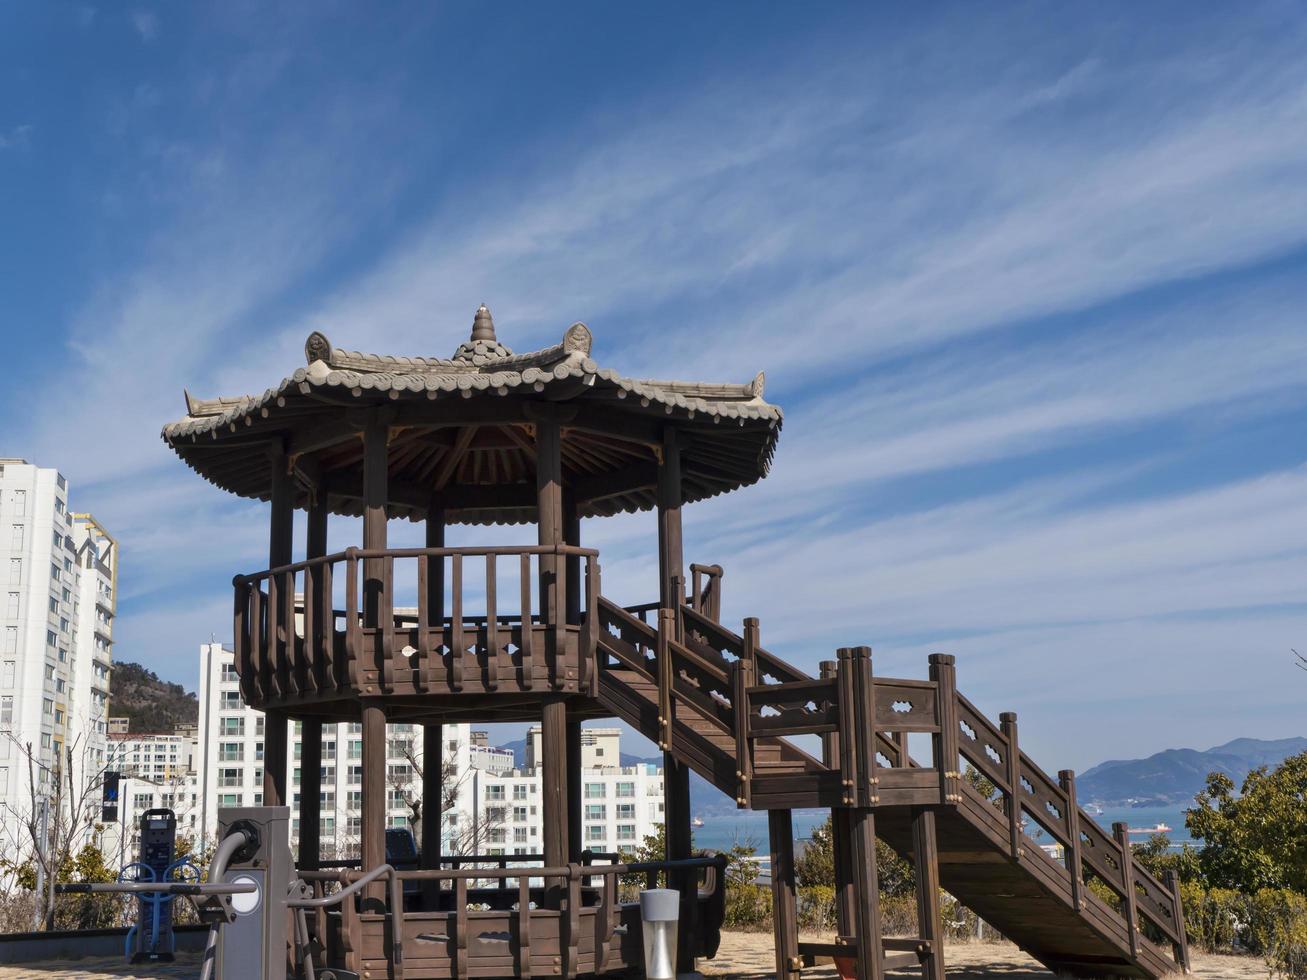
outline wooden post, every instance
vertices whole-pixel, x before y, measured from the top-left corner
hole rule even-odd
[[[940,731],[933,741],[933,763],[939,775],[941,802],[947,804],[957,803],[960,799],[960,775],[959,720],[957,715],[955,657],[947,654],[932,654],[929,658],[929,677],[936,684],[937,716]]]
[[[543,546],[556,546],[563,543],[561,443],[560,425],[555,419],[542,417],[535,422],[537,479],[538,543]],[[561,647],[561,636],[557,629],[565,620],[566,564],[555,554],[542,554],[539,558],[539,601],[544,622],[555,629],[548,644],[553,648],[547,651],[551,682],[557,690],[567,687],[568,674],[575,682],[575,668],[565,666],[562,662],[564,651]]]
[[[1115,839],[1121,849],[1121,858],[1120,862],[1124,897],[1122,902],[1129,938],[1129,945],[1132,958],[1138,955],[1138,941],[1139,931],[1136,893],[1134,883],[1132,848],[1129,839],[1129,831],[1128,824],[1124,822],[1114,822],[1112,826]]]
[[[294,488],[283,448],[279,445],[268,452],[271,476],[270,505],[269,569],[290,564],[293,559]],[[288,717],[283,709],[268,709],[265,718],[263,794],[263,806],[287,805],[287,737]],[[294,641],[294,621],[285,616],[286,605],[284,601],[271,601],[267,612],[272,635],[273,677],[283,674]],[[274,587],[271,577],[269,583],[269,596],[271,600]]]
[[[1006,773],[1009,785],[1008,806],[1010,856],[1016,861],[1025,854],[1022,844],[1022,795],[1020,758],[1021,754],[1018,739],[1017,716],[1015,712],[1002,712],[1000,716],[1000,726],[1006,742]]]
[[[560,867],[567,864],[570,836],[568,806],[570,799],[568,788],[566,703],[556,696],[545,701],[542,707],[541,758],[542,765],[541,776],[544,863],[546,867]],[[557,883],[549,887],[546,900],[550,908],[559,908],[562,896]]]
[[[1163,874],[1163,883],[1169,888],[1173,901],[1173,924],[1179,941],[1173,942],[1173,953],[1176,963],[1184,973],[1190,973],[1190,965],[1187,941],[1187,934],[1179,881],[1175,871],[1171,869],[1166,869]]]
[[[785,809],[768,810],[769,842],[770,846],[776,973],[777,980],[799,977],[800,969],[798,946],[795,869],[794,865],[792,811]]]
[[[664,429],[661,461],[657,472],[657,494],[659,545],[660,607],[674,611],[674,630],[679,630],[684,593],[683,547],[681,510],[683,496],[681,458],[677,431],[670,425]],[[690,858],[692,849],[691,809],[688,766],[676,758],[669,746],[664,750],[665,834],[668,860]],[[694,952],[689,946],[687,931],[682,926],[678,941],[678,972],[692,972],[694,968]],[[679,874],[673,887],[682,892],[683,902],[693,886],[694,875]]]
[[[362,869],[368,870],[383,864],[385,859],[387,741],[385,708],[381,699],[364,697],[361,703],[363,768],[361,830]],[[363,433],[363,549],[383,550],[387,547],[388,451],[388,425],[380,413],[374,410],[369,417]],[[383,627],[382,616],[387,604],[383,591],[385,560],[373,558],[364,561],[363,627],[365,634]],[[367,889],[367,899],[375,905],[382,901],[383,884]],[[377,687],[381,684],[380,669],[385,659],[385,650],[381,649],[377,661],[378,672]],[[378,636],[378,648],[383,647]]]
[[[846,811],[849,815],[855,899],[854,933],[857,951],[857,980],[880,980],[883,976],[883,954],[879,905],[878,874],[875,845],[875,825],[874,810],[867,808],[851,808]]]
[[[940,892],[935,814],[930,808],[918,807],[913,809],[913,854],[915,869],[919,936],[929,943],[929,950],[922,965],[924,980],[945,980],[944,962],[943,935],[940,918],[939,898]]]
[[[582,786],[583,782],[582,761],[582,722],[569,711],[566,723],[566,765],[568,780],[568,862],[580,864],[583,847],[582,830]]]
[[[385,853],[387,739],[386,734],[386,716],[382,700],[378,698],[364,698],[361,704],[362,756],[361,862],[363,870],[370,870],[384,863]],[[382,900],[384,883],[378,882],[367,887],[366,898],[374,904],[364,911],[376,910]]]
[[[1081,848],[1081,835],[1079,827],[1079,812],[1074,770],[1059,770],[1058,779],[1061,787],[1066,796],[1066,827],[1070,845],[1067,855],[1067,865],[1070,876],[1073,906],[1077,912],[1083,910],[1083,870]]]
[[[298,867],[302,870],[317,870],[321,855],[321,791],[322,721],[305,719],[301,725],[301,739]],[[324,609],[330,609],[330,605],[321,601],[320,591],[327,579],[320,565],[308,571],[305,576],[306,593],[305,598],[305,651],[310,660],[310,672],[318,677],[318,662],[327,652],[319,649],[318,640],[324,633],[318,620]],[[317,491],[313,494],[306,522],[306,560],[326,555],[328,514],[326,492]]]
[[[849,810],[845,808],[832,808],[832,846],[835,871],[835,901],[837,917],[837,941],[849,940],[853,936],[856,899],[852,874]],[[821,736],[823,764],[832,769],[839,769],[841,756],[839,732],[832,732]],[[820,677],[825,680],[836,679],[838,671],[837,661],[821,661],[820,666]]]
[[[441,867],[443,787],[443,725],[438,722],[422,724],[422,745],[423,759],[422,782],[421,835],[419,858],[419,867],[424,870],[437,870]],[[439,882],[424,882],[422,890],[425,911],[435,911]]]

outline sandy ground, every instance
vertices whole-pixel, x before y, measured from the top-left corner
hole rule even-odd
[[[176,963],[158,967],[129,966],[119,959],[0,966],[0,980],[120,980],[124,978],[156,978],[160,980],[192,979],[198,975],[199,954],[182,954]],[[952,945],[945,950],[947,975],[963,980],[1043,980],[1054,975],[1009,943],[973,943]],[[717,958],[699,964],[705,977],[735,980],[761,980],[773,977],[773,952],[771,936],[763,933],[724,933]],[[1261,958],[1194,954],[1193,976],[1202,980],[1262,980],[1268,976]],[[804,980],[834,980],[838,976],[832,966],[804,970]],[[919,977],[919,970],[901,970],[889,975],[896,978]]]
[[[967,980],[1045,980],[1055,975],[1010,943],[964,943],[947,946],[945,954],[947,976]],[[705,976],[735,980],[758,980],[774,977],[774,955],[771,936],[761,933],[738,933],[724,932],[716,960],[701,961],[700,967]],[[1269,973],[1259,957],[1192,954],[1192,976],[1204,980],[1264,980]],[[803,970],[804,980],[835,980],[837,974],[832,965]],[[920,977],[920,970],[905,969],[888,974],[895,978]]]

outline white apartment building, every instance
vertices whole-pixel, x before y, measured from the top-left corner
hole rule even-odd
[[[74,781],[85,786],[96,780],[107,759],[107,708],[118,555],[116,543],[90,515],[76,515],[70,510],[67,481],[57,470],[38,467],[20,459],[0,458],[0,634],[0,809],[7,817],[0,821],[1,846],[26,845],[14,828],[13,814],[30,812],[34,806],[26,762],[28,745],[37,767],[37,801],[52,795],[50,781],[57,759],[62,766],[71,752]]]
[[[588,850],[611,853],[635,851],[647,836],[655,834],[664,821],[663,775],[659,768],[648,764],[589,768],[582,766],[582,844]],[[539,769],[528,769],[500,773],[473,771],[473,812],[478,822],[475,836],[481,854],[538,855],[542,852]],[[614,747],[613,758],[619,757]]]

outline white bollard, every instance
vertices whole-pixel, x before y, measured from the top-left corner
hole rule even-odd
[[[640,901],[645,967],[645,975],[648,980],[676,980],[677,944],[677,924],[679,913],[679,892],[671,889],[651,889],[640,892]]]

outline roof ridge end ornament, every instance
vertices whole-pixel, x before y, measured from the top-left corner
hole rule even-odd
[[[328,338],[321,331],[313,330],[306,340],[304,349],[307,364],[311,365],[316,361],[330,362],[333,347]]]
[[[564,334],[563,347],[568,354],[579,353],[585,356],[589,356],[591,351],[593,337],[588,327],[582,322],[578,321],[570,326]]]

